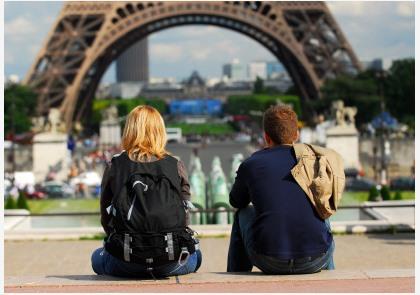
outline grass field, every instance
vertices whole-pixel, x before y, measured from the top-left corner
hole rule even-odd
[[[341,206],[346,205],[355,205],[360,204],[368,200],[369,192],[345,192],[340,203]],[[403,191],[402,194],[402,199],[405,200],[411,200],[415,198],[415,192],[413,191]],[[391,192],[391,198],[395,198],[394,197],[395,192]]]
[[[47,199],[43,200],[29,200],[28,202],[30,209],[31,213],[46,213],[69,212],[99,212],[100,206],[99,199]]]
[[[100,208],[99,199],[48,199],[44,200],[29,200],[28,202],[30,209],[31,213],[46,213],[69,212],[99,212]],[[368,192],[345,192],[339,206],[351,205],[355,205],[360,204],[368,200]],[[416,194],[412,191],[403,191],[402,194],[402,199],[407,200],[414,199]],[[392,198],[394,195],[394,191],[391,194]]]

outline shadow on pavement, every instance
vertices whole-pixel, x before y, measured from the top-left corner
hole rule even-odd
[[[246,275],[253,276],[257,275],[266,276],[268,276],[260,271],[255,271],[251,272],[210,272],[214,274],[229,275]]]
[[[411,233],[405,233],[385,234],[367,234],[368,239],[380,239],[386,241],[385,243],[388,244],[402,245],[403,244],[415,244],[415,233],[413,232]]]
[[[104,275],[57,275],[53,276],[49,275],[51,276],[47,276],[47,278],[54,278],[71,280],[78,281],[140,281],[138,280],[145,281],[158,281],[156,280],[162,281],[169,280],[169,278],[159,278],[155,279],[147,277],[147,278],[136,277],[134,278],[116,277]]]

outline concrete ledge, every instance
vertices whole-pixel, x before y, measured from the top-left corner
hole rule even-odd
[[[5,240],[60,240],[86,238],[92,237],[103,234],[103,229],[100,227],[81,227],[77,228],[49,228],[41,229],[19,230],[15,229],[11,230],[5,230]],[[352,221],[332,222],[332,229],[334,234],[350,234],[388,232],[413,232],[415,229],[415,224],[391,222],[386,220],[368,220],[364,221]],[[231,225],[192,225],[191,227],[202,237],[221,237],[230,235]]]
[[[300,275],[283,275],[272,276],[264,275],[260,272],[246,273],[197,273],[184,276],[173,277],[157,280],[143,280],[116,278],[107,276],[85,275],[50,276],[44,277],[37,276],[5,277],[5,292],[61,292],[76,291],[81,292],[85,291],[96,292],[123,292],[127,291],[156,292],[206,292],[261,292],[273,290],[279,292],[340,292],[414,292],[414,269],[396,269],[394,270],[369,270],[347,271],[343,270],[325,271],[316,274]]]

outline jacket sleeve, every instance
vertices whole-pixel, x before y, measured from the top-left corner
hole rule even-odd
[[[186,209],[186,225],[188,226],[190,223],[190,219],[188,210],[191,206],[192,205],[190,201],[191,198],[190,187],[186,168],[184,164],[180,159],[177,163],[178,174],[179,174],[181,181],[181,193],[184,204],[184,206]]]
[[[184,164],[180,159],[177,164],[178,172],[179,175],[181,179],[181,192],[183,200],[188,201],[190,200],[191,196],[190,190],[190,186],[189,182],[186,168]]]
[[[233,208],[243,208],[247,207],[251,200],[249,192],[247,185],[246,174],[246,169],[244,163],[242,163],[238,168],[236,177],[230,193],[229,196],[229,201]]]
[[[106,208],[110,206],[112,201],[113,193],[111,188],[111,184],[113,180],[112,167],[110,162],[106,166],[103,176],[101,186],[100,208],[101,216],[101,223],[103,228],[107,235],[109,235],[111,230],[108,226],[111,216],[107,213]]]

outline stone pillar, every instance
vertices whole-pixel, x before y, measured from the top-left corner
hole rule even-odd
[[[359,135],[357,129],[353,126],[335,126],[327,130],[326,135],[326,147],[334,150],[338,152],[342,157],[344,161],[344,168],[353,168],[360,169],[361,167],[359,159]]]
[[[63,133],[53,132],[47,132],[43,133],[40,133],[34,136],[33,145],[33,170],[36,182],[40,182],[44,181],[46,177],[51,170],[55,171],[56,175],[56,180],[61,181],[67,180],[69,169],[68,164],[67,135]]]
[[[120,123],[108,123],[102,122],[100,126],[100,144],[105,147],[110,146],[120,145],[121,141],[121,128],[119,124]]]
[[[120,145],[121,141],[121,128],[119,123],[117,106],[111,105],[102,112],[102,121],[100,127],[100,145],[104,148],[111,146]]]

